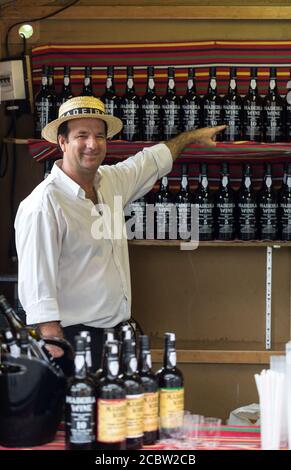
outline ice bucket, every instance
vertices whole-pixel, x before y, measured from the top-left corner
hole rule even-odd
[[[62,417],[66,386],[66,378],[62,371],[55,368],[41,359],[33,358],[29,359],[24,356],[14,358],[7,354],[3,357],[3,361],[0,367],[0,444],[7,447],[30,446],[41,445],[53,440]]]

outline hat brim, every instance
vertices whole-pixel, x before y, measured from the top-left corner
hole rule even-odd
[[[78,115],[67,115],[52,121],[45,126],[42,130],[41,134],[44,139],[52,143],[58,144],[57,135],[59,126],[64,122],[77,119],[84,119],[88,118],[99,119],[103,121],[107,124],[107,138],[110,138],[117,134],[122,130],[123,124],[121,120],[115,116],[98,114],[99,115],[89,113],[88,114]]]

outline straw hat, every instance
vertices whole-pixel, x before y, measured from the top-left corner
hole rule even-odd
[[[103,120],[107,125],[107,137],[109,138],[120,132],[123,126],[122,121],[118,118],[108,114],[105,114],[105,107],[102,101],[92,96],[77,96],[79,97],[74,97],[68,100],[59,107],[59,117],[46,125],[42,130],[42,137],[48,141],[53,143],[57,143],[57,132],[60,125],[64,122],[75,119],[86,118],[95,118]]]

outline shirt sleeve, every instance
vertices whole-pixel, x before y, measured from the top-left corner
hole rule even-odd
[[[159,144],[145,148],[134,156],[129,158],[122,162],[110,167],[114,174],[118,191],[123,197],[123,204],[125,205],[130,201],[138,199],[151,190],[156,181],[171,171],[173,163],[173,160],[169,148],[164,144]]]
[[[57,297],[58,262],[60,254],[60,243],[58,239],[58,228],[57,223],[53,215],[46,210],[36,210],[30,211],[20,205],[16,218],[15,224],[16,238],[16,245],[19,263],[18,278],[18,283],[19,299],[26,313],[28,324],[60,320]]]

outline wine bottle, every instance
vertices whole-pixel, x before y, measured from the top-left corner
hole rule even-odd
[[[208,240],[214,239],[214,202],[213,195],[210,190],[209,186],[208,175],[208,168],[206,163],[202,162],[200,165],[200,169],[198,186],[195,192],[193,198],[193,203],[198,205],[199,221],[199,240],[203,241]]]
[[[135,94],[134,74],[134,70],[132,66],[127,66],[127,77],[126,88],[125,93],[121,99],[120,106],[120,115],[122,122],[123,120],[122,138],[129,141],[133,141],[140,140],[140,101],[139,97]]]
[[[6,328],[3,332],[6,344],[9,352],[12,357],[16,358],[20,357],[21,352],[20,348],[17,343],[14,336],[12,331],[10,328]]]
[[[288,81],[286,85],[287,89],[287,93],[285,98],[286,114],[286,125],[285,130],[286,140],[287,142],[291,142],[291,68],[290,70],[290,76]]]
[[[75,372],[73,377],[69,379],[66,393],[65,420],[65,441],[67,450],[91,450],[95,448],[96,432],[96,407],[95,388],[93,382],[87,375],[85,355],[85,342],[83,338],[77,337],[76,343],[75,366]]]
[[[97,449],[108,450],[126,450],[127,421],[127,411],[126,392],[123,382],[118,378],[119,370],[118,343],[117,341],[106,342],[105,351],[104,374],[99,383],[97,389],[97,440],[96,445]]]
[[[159,141],[161,137],[161,131],[160,127],[161,117],[161,104],[160,97],[156,93],[154,77],[154,67],[150,65],[147,69],[147,87],[146,92],[141,101],[141,119],[142,139],[145,141]]]
[[[284,141],[285,134],[286,110],[284,99],[280,96],[277,87],[276,67],[270,67],[270,78],[268,92],[263,101],[264,125],[264,138],[265,142],[272,142],[270,143],[280,142]]]
[[[155,210],[156,214],[155,223],[155,235],[157,239],[177,239],[176,213],[175,208],[173,203],[174,197],[169,190],[168,176],[165,176],[161,179],[159,191],[155,195]]]
[[[104,330],[103,337],[103,345],[102,350],[101,365],[94,375],[94,382],[97,384],[103,376],[106,358],[106,349],[105,347],[108,342],[110,342],[114,341],[115,337],[113,328],[107,328]]]
[[[277,196],[276,192],[273,187],[272,176],[272,168],[270,163],[265,163],[265,171],[263,185],[258,195],[258,211],[259,235],[260,239],[265,240],[275,240],[277,237],[277,225],[278,205]]]
[[[201,99],[199,95],[197,94],[195,76],[195,69],[191,66],[188,70],[188,74],[187,89],[185,94],[181,100],[181,130],[185,131],[198,128],[202,126],[202,112]]]
[[[216,67],[210,67],[209,74],[209,78],[208,89],[207,94],[203,97],[202,101],[203,109],[203,125],[206,127],[211,127],[219,125],[223,123],[222,118],[222,97],[218,94],[217,89],[216,71]],[[221,141],[221,135],[217,133],[216,139]]]
[[[172,437],[175,430],[180,428],[183,423],[184,401],[184,381],[182,373],[177,367],[176,364],[175,333],[165,333],[164,361],[162,369],[157,372],[157,376],[159,388],[159,405],[160,427],[160,432],[163,437]]]
[[[94,96],[93,90],[92,75],[91,77],[92,71],[92,70],[91,66],[85,66],[84,77],[83,87],[82,96]]]
[[[41,138],[41,132],[44,127],[51,121],[55,118],[55,101],[51,93],[49,86],[49,71],[48,66],[43,66],[42,71],[41,83],[41,87],[39,91],[35,97],[35,138]]]
[[[142,197],[136,200],[131,202],[126,206],[124,211],[125,213],[127,232],[128,239],[146,239],[146,196],[142,196]]]
[[[107,66],[107,75],[105,91],[101,97],[101,101],[105,104],[105,110],[106,114],[110,114],[119,118],[120,114],[120,99],[117,95],[115,90],[114,73],[114,66]],[[114,135],[113,139],[119,139],[119,134],[115,136]]]
[[[263,135],[263,102],[262,98],[259,93],[257,83],[257,67],[252,67],[250,72],[251,78],[248,92],[243,101],[243,115],[244,139],[247,140],[261,142]]]
[[[50,95],[50,99],[52,102],[52,115],[51,120],[57,119],[58,115],[58,109],[57,105],[58,99],[55,88],[54,77],[54,67],[52,66],[48,66],[48,86]]]
[[[139,361],[138,368],[139,374],[144,391],[144,409],[143,432],[143,444],[148,445],[154,444],[158,438],[158,386],[157,379],[152,370],[152,364],[151,357],[149,336],[145,335],[140,335],[139,340]]]
[[[167,89],[166,94],[162,97],[161,106],[162,131],[163,139],[168,140],[176,135],[180,132],[180,97],[176,94],[175,77],[175,71],[174,67],[168,67],[168,76]]]
[[[64,66],[63,78],[63,82],[62,89],[60,96],[60,104],[62,104],[73,97],[74,96],[72,90],[71,86],[70,71],[70,66]]]
[[[192,195],[190,191],[189,185],[188,172],[188,168],[187,164],[182,164],[181,169],[182,174],[181,177],[180,188],[178,192],[175,196],[174,201],[176,207],[177,215],[177,238],[184,240],[191,238],[191,213]]]
[[[238,234],[238,238],[245,241],[257,239],[257,222],[256,218],[257,212],[257,206],[255,194],[253,189],[252,180],[252,169],[250,163],[245,163],[243,167],[243,176],[241,186],[238,193],[237,210]]]
[[[279,207],[278,211],[279,221],[279,236],[281,240],[291,241],[291,163],[288,163],[287,166],[286,177],[286,181],[283,185],[282,190],[280,194],[278,206]]]
[[[235,235],[235,195],[233,190],[230,185],[229,176],[229,166],[227,162],[223,162],[221,166],[221,175],[220,186],[215,196],[215,214],[216,236],[217,240],[232,240]]]
[[[129,450],[141,449],[143,442],[143,421],[144,399],[144,392],[140,377],[137,372],[137,361],[135,351],[135,346],[132,339],[125,339],[123,342],[123,348],[121,362],[121,375],[120,377],[123,381],[126,393],[127,407],[127,426],[126,449]]]
[[[226,129],[224,131],[224,135],[223,140],[228,141],[235,141],[242,140],[243,130],[242,126],[243,118],[243,112],[242,97],[238,94],[237,85],[237,74],[236,67],[230,67],[230,79],[229,81],[228,92],[225,96],[222,101],[222,109],[223,123],[227,125]]]

